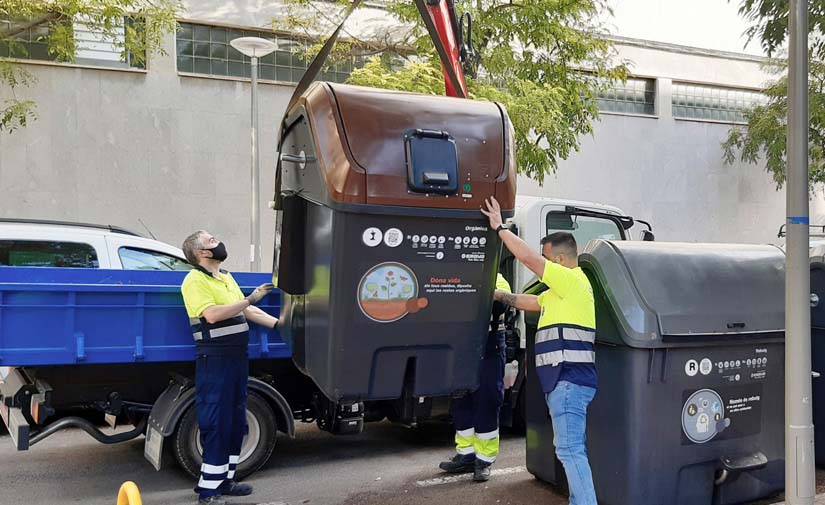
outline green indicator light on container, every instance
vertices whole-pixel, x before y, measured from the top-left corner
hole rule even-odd
[[[466,192],[470,192],[472,189],[472,187],[470,183],[465,183],[463,186],[463,191]]]

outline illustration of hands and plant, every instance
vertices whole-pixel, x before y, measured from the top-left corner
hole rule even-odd
[[[415,289],[414,282],[411,278],[409,273],[405,275],[392,269],[394,267],[385,267],[369,275],[369,279],[364,287],[366,291],[360,296],[363,299],[405,300],[411,297]]]
[[[359,304],[366,316],[378,322],[391,322],[402,318],[409,312],[415,312],[424,307],[419,306],[415,298],[418,292],[418,285],[416,277],[408,267],[399,263],[381,263],[374,267],[363,277],[359,287]],[[414,307],[410,308],[410,300],[414,301]]]

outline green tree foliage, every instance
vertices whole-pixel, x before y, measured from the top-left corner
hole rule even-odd
[[[747,125],[731,127],[723,144],[724,160],[730,164],[738,159],[754,165],[764,158],[767,171],[771,174],[779,190],[783,186],[786,176],[788,93],[787,60],[779,59],[767,66],[777,77],[764,87],[766,102],[746,113]],[[809,94],[810,125],[809,132],[809,184],[813,185],[825,182],[825,66],[822,62],[825,51],[825,0],[813,0],[808,2],[810,27]],[[738,12],[752,23],[746,32],[749,41],[756,40],[768,55],[780,55],[788,37],[789,0],[744,0]]]
[[[606,30],[599,20],[611,14],[606,0],[455,0],[458,12],[469,12],[473,17],[473,45],[482,59],[478,77],[467,79],[471,98],[501,102],[507,109],[516,132],[518,166],[520,173],[542,182],[545,176],[557,170],[559,161],[579,149],[579,135],[592,133],[598,110],[595,98],[598,90],[614,81],[626,79],[627,71],[625,63],[617,60]],[[348,82],[353,84],[444,95],[444,83],[438,58],[413,3],[405,0],[388,0],[385,7],[401,21],[392,31],[403,32],[409,27],[410,36],[400,45],[396,35],[392,47],[378,48],[375,39],[356,41],[376,54],[365,67],[353,71]],[[313,4],[307,0],[288,0],[294,8],[289,14],[292,26],[318,27],[317,23],[306,21]],[[401,49],[406,44],[408,55]],[[379,41],[391,39],[378,37]]]
[[[154,53],[163,52],[161,48],[164,35],[174,30],[178,3],[174,0],[0,0],[0,43],[6,49],[9,56],[0,56],[0,85],[8,90],[8,96],[0,105],[0,133],[13,131],[37,117],[35,102],[28,100],[21,100],[16,97],[15,89],[21,86],[27,86],[34,82],[34,76],[19,62],[29,58],[27,46],[19,37],[33,29],[49,34],[39,36],[37,42],[47,44],[49,57],[59,62],[72,62],[75,58],[77,43],[74,32],[75,22],[82,22],[88,30],[96,33],[104,40],[111,41],[121,52],[121,57],[125,61],[127,56],[134,66],[143,66],[147,58]]]
[[[742,0],[738,13],[752,24],[745,32],[749,43],[754,40],[758,40],[762,48],[768,55],[773,56],[782,48],[788,38],[789,30],[789,0]],[[821,36],[825,31],[825,3],[821,0],[808,0],[809,33],[811,34],[810,44],[813,54],[820,59],[825,55],[825,39]]]

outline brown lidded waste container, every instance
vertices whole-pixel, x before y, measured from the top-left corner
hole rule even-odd
[[[296,365],[311,378],[331,401],[356,401],[446,395],[475,389],[487,332],[500,247],[499,240],[479,210],[486,197],[496,196],[508,216],[514,207],[516,189],[513,131],[504,108],[495,103],[316,82],[301,97],[287,114],[279,152],[283,206],[278,264],[278,286],[284,293],[281,334],[290,345]]]

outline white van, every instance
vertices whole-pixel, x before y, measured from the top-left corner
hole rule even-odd
[[[41,220],[0,218],[0,266],[98,268],[105,269],[188,270],[192,268],[186,261],[181,249],[115,226]]]

